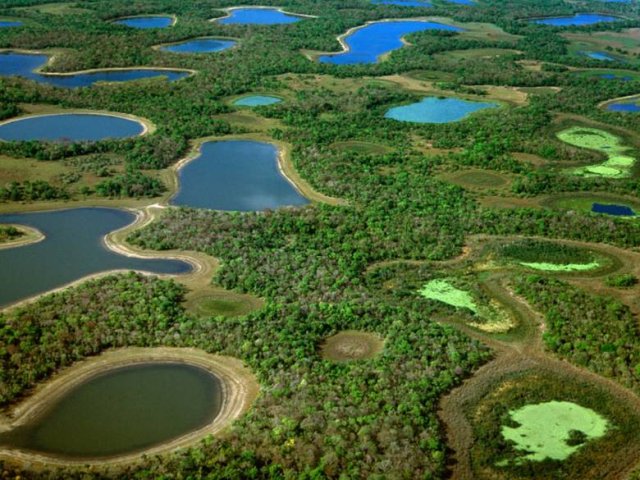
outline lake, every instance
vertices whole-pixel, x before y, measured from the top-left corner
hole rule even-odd
[[[63,114],[38,115],[21,118],[0,124],[0,140],[9,141],[28,141],[32,140],[58,142],[77,141],[97,141],[107,139],[116,139],[127,138],[141,135],[144,131],[144,125],[138,121],[112,115],[88,113],[67,113]]]
[[[580,54],[588,57],[592,59],[603,61],[619,61],[618,59],[604,52],[593,52],[583,51],[578,53],[580,53]]]
[[[260,106],[266,106],[271,105],[282,102],[282,99],[277,97],[264,95],[252,95],[248,96],[242,97],[234,101],[232,105],[239,106],[253,107]]]
[[[104,208],[79,208],[67,210],[18,214],[8,214],[0,215],[0,224],[18,224],[36,228],[46,236],[44,241],[16,248],[0,249],[0,263],[3,269],[4,275],[0,277],[0,308],[18,301],[62,286],[92,274],[115,269],[137,270],[160,274],[179,274],[191,271],[191,266],[184,261],[165,259],[147,259],[123,256],[107,249],[102,239],[109,233],[131,224],[136,219],[133,214],[123,210]]]
[[[222,384],[218,378],[201,368],[187,364],[150,362],[118,368],[101,373],[74,387],[32,423],[0,435],[0,444],[25,450],[76,458],[95,458],[130,453],[162,443],[203,427],[212,421],[220,411],[222,403]]]
[[[322,63],[329,63],[342,65],[351,64],[374,63],[379,62],[379,57],[403,46],[403,37],[412,33],[428,30],[462,31],[461,28],[428,21],[384,21],[371,23],[354,30],[343,39],[349,49],[341,53],[322,55],[317,59]]]
[[[621,20],[620,17],[611,16],[594,13],[579,13],[572,16],[552,17],[540,18],[530,20],[534,23],[558,27],[591,25],[604,22],[612,22]]]
[[[633,103],[629,103],[615,102],[607,105],[606,109],[609,111],[618,112],[640,112],[640,105]]]
[[[163,46],[160,47],[160,50],[176,53],[208,53],[219,52],[231,48],[237,44],[237,42],[233,40],[203,37]]]
[[[90,86],[98,82],[120,82],[138,80],[146,78],[165,77],[170,81],[174,81],[187,77],[191,73],[180,70],[148,69],[106,70],[74,74],[55,75],[39,73],[34,71],[44,66],[48,60],[48,56],[40,54],[28,54],[12,52],[0,52],[0,76],[19,76],[42,83],[64,88],[74,88]]]
[[[477,102],[464,100],[456,98],[447,98],[427,97],[419,102],[407,105],[394,107],[387,111],[385,118],[406,122],[425,123],[447,123],[461,120],[473,113],[485,109],[498,107],[498,104],[491,102]]]
[[[116,20],[113,23],[133,28],[140,29],[166,28],[174,24],[174,18],[170,16],[157,16],[149,16],[129,17]]]
[[[613,204],[609,204],[593,203],[591,210],[592,212],[616,216],[635,216],[636,214],[633,209],[628,206],[622,205]]]
[[[288,24],[298,22],[304,18],[283,12],[276,8],[266,8],[244,7],[234,8],[228,11],[228,16],[214,20],[221,24],[262,25]]]
[[[179,171],[179,192],[170,200],[173,205],[219,210],[242,211],[259,211],[286,206],[301,206],[309,203],[283,175],[278,168],[278,149],[274,144],[249,140],[229,140],[202,143],[199,156],[185,165]]]

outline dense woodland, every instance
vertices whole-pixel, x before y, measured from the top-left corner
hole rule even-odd
[[[266,298],[265,307],[242,318],[195,318],[183,309],[184,288],[173,282],[130,274],[98,279],[0,315],[0,406],[12,405],[59,368],[116,346],[189,346],[240,358],[258,377],[262,391],[255,405],[223,439],[210,439],[177,455],[151,458],[123,473],[127,478],[417,478],[432,479],[446,477],[449,454],[437,412],[439,399],[491,358],[491,350],[452,327],[435,321],[453,310],[418,297],[419,282],[434,276],[430,264],[412,273],[401,267],[370,273],[375,262],[402,259],[438,261],[458,256],[469,234],[518,235],[601,242],[627,248],[640,247],[640,223],[565,210],[485,207],[470,191],[435,178],[438,173],[474,166],[515,175],[508,195],[520,197],[587,191],[640,195],[640,176],[619,180],[570,176],[563,168],[605,159],[596,152],[572,147],[554,137],[567,121],[608,127],[640,152],[638,116],[599,109],[599,102],[640,92],[639,81],[613,81],[577,75],[566,67],[603,67],[598,61],[570,54],[567,40],[554,28],[528,23],[527,17],[571,14],[585,10],[585,3],[545,0],[487,1],[466,7],[435,0],[433,8],[415,9],[370,4],[365,0],[292,1],[276,2],[288,11],[319,16],[292,25],[267,27],[226,26],[208,22],[232,2],[205,0],[79,0],[62,14],[48,12],[41,0],[3,0],[0,17],[24,19],[25,28],[0,30],[0,47],[56,52],[48,70],[64,72],[105,67],[158,66],[195,69],[198,74],[172,84],[160,79],[64,90],[18,78],[0,77],[0,118],[16,117],[32,104],[114,111],[146,117],[158,127],[156,133],[135,139],[89,143],[0,142],[0,156],[63,163],[76,173],[54,184],[40,180],[13,181],[0,186],[2,206],[34,201],[104,197],[156,197],[168,190],[159,173],[186,155],[192,142],[204,137],[251,132],[251,127],[229,122],[230,97],[254,91],[283,93],[287,101],[255,110],[268,124],[269,137],[290,144],[294,168],[319,192],[346,200],[342,207],[320,204],[255,213],[236,213],[170,208],[160,219],[128,237],[133,245],[156,250],[197,250],[222,260],[214,281],[224,287]],[[546,320],[545,344],[549,352],[639,391],[640,369],[636,320],[628,307],[608,297],[597,297],[557,279],[516,276],[514,286]],[[411,46],[393,52],[385,62],[363,66],[324,65],[310,60],[300,50],[339,51],[336,36],[367,21],[426,15],[497,25],[503,33],[478,34],[427,32],[410,35]],[[373,77],[395,74],[433,76],[435,91],[475,95],[488,85],[559,88],[530,90],[526,104],[509,103],[458,123],[423,125],[394,122],[382,118],[388,107],[424,96]],[[324,338],[344,329],[372,331],[385,338],[383,354],[369,361],[334,363],[321,359],[318,349]],[[214,55],[179,55],[154,50],[151,46],[206,35],[237,38],[239,47]],[[108,22],[115,17],[167,12],[180,18],[174,28],[134,31]],[[565,30],[585,32],[640,27],[636,5],[597,2],[588,8],[626,16],[624,21]],[[29,472],[5,463],[0,476],[30,478],[84,478],[110,475],[79,470]],[[454,59],[445,52],[480,48],[514,49],[518,52],[496,57]],[[351,140],[368,141],[389,147],[389,153],[367,153],[338,148],[334,144]],[[75,188],[77,179],[87,173],[100,179],[92,187]],[[516,159],[515,152],[537,155],[544,162],[540,166]],[[401,276],[399,292],[389,293],[382,284]],[[640,62],[628,62],[623,68],[640,72]],[[475,277],[460,275],[462,282],[472,283]],[[527,68],[526,61],[536,61],[539,68]]]

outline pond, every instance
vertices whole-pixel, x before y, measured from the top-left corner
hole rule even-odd
[[[580,53],[580,54],[588,57],[592,59],[603,61],[620,61],[620,60],[604,52],[599,52],[583,51],[578,53]]]
[[[552,17],[540,18],[530,20],[534,23],[558,27],[573,26],[580,26],[591,25],[604,22],[612,22],[621,20],[620,17],[605,15],[594,13],[579,13],[572,16]]]
[[[0,28],[18,27],[23,25],[23,23],[19,21],[12,21],[0,20]]]
[[[475,112],[486,109],[495,108],[499,105],[492,102],[476,102],[464,100],[456,98],[447,98],[427,97],[419,102],[407,105],[394,107],[388,110],[385,115],[385,118],[406,122],[425,123],[448,123],[462,120]]]
[[[607,110],[615,112],[640,112],[640,107],[637,103],[633,103],[613,102],[615,103],[608,104],[606,108]]]
[[[258,211],[286,206],[301,206],[309,203],[282,174],[278,165],[278,148],[273,144],[249,140],[230,140],[226,141],[205,142],[201,147],[199,156],[185,165],[179,172],[179,191],[170,202],[175,205],[218,210],[243,211]]]
[[[145,259],[120,255],[106,248],[103,239],[106,234],[124,227],[134,221],[135,216],[131,213],[121,210],[104,208],[80,208],[67,210],[32,213],[0,215],[0,224],[15,224],[28,226],[37,229],[45,235],[45,239],[37,243],[14,248],[0,249],[0,263],[3,269],[4,275],[0,277],[0,307],[9,305],[18,301],[62,286],[90,275],[115,269],[138,270],[161,274],[179,274],[191,271],[191,266],[186,262],[167,259]]]
[[[403,37],[412,33],[428,30],[461,31],[458,27],[427,21],[409,21],[399,20],[397,21],[383,21],[371,23],[355,29],[344,37],[344,42],[347,46],[346,51],[339,53],[322,55],[317,58],[322,63],[328,63],[344,65],[349,64],[375,63],[379,61],[381,56],[404,46]]]
[[[425,8],[432,7],[431,3],[427,1],[415,0],[371,0],[371,3],[377,5],[390,5],[408,7],[423,7]]]
[[[97,141],[107,139],[117,139],[133,137],[143,134],[146,127],[139,121],[112,115],[88,113],[66,113],[64,114],[38,115],[25,117],[0,123],[0,140],[9,141],[27,141],[36,140],[40,141],[63,142]]]
[[[630,76],[620,76],[614,73],[604,73],[599,75],[599,78],[610,80],[630,81],[634,78]]]
[[[143,29],[166,28],[173,25],[175,20],[174,17],[168,16],[157,16],[149,16],[129,17],[116,20],[113,23],[137,29]]]
[[[160,47],[160,50],[176,53],[208,53],[219,52],[233,47],[238,43],[233,40],[208,37],[203,37],[163,46]]]
[[[248,96],[242,97],[234,101],[232,105],[239,106],[253,107],[260,106],[266,106],[271,105],[282,102],[282,99],[277,97],[264,95],[252,95]]]
[[[220,411],[222,403],[222,385],[220,379],[203,369],[189,364],[151,362],[116,368],[97,375],[74,387],[31,423],[0,435],[0,444],[24,450],[75,458],[87,458],[104,457],[135,452],[176,438],[205,426],[213,420]]]
[[[190,76],[190,72],[179,70],[153,69],[98,70],[84,73],[70,74],[43,74],[36,71],[47,63],[48,55],[10,52],[1,52],[0,57],[0,76],[19,76],[42,83],[64,88],[74,88],[90,86],[98,82],[122,82],[147,78],[166,77],[170,82]]]
[[[611,204],[593,203],[591,209],[592,212],[597,213],[610,215],[615,216],[635,216],[636,214],[632,208],[628,206],[624,205]]]
[[[303,19],[303,17],[287,13],[275,8],[238,7],[228,10],[228,16],[214,20],[220,24],[265,25],[288,24],[297,22]]]

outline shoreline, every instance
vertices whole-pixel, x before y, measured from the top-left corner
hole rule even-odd
[[[218,22],[221,20],[232,17],[232,12],[236,10],[252,9],[256,9],[269,10],[277,11],[285,15],[304,18],[319,18],[315,15],[294,13],[284,10],[285,7],[265,6],[243,5],[239,5],[241,6],[236,6],[217,9],[226,13],[225,16],[213,18],[208,20],[210,22]]]
[[[237,358],[212,354],[193,348],[163,347],[127,347],[108,351],[79,361],[55,373],[48,379],[38,384],[26,398],[3,414],[0,418],[0,431],[7,431],[27,423],[43,414],[49,408],[75,388],[96,376],[108,371],[132,365],[151,362],[186,364],[201,368],[215,376],[221,381],[223,398],[220,411],[208,424],[162,443],[154,445],[142,450],[108,457],[70,458],[55,455],[5,447],[0,447],[0,458],[13,462],[29,463],[31,470],[35,467],[66,466],[82,466],[87,465],[104,467],[143,462],[144,456],[164,454],[195,444],[208,435],[216,435],[222,433],[235,420],[249,409],[259,394],[259,383],[251,371]]]
[[[80,109],[64,110],[64,109],[58,112],[46,113],[29,113],[17,116],[0,122],[0,127],[13,123],[25,120],[31,118],[35,118],[65,115],[70,115],[79,114],[83,115],[106,116],[128,120],[136,122],[142,126],[142,132],[132,136],[119,138],[119,140],[124,140],[128,138],[133,138],[140,137],[153,133],[157,130],[157,126],[150,120],[136,115],[124,113],[95,110]],[[6,142],[6,140],[0,139],[0,142]],[[103,140],[98,140],[93,142],[95,143]]]
[[[24,233],[22,236],[14,240],[10,240],[0,244],[0,250],[6,249],[17,248],[41,242],[46,239],[46,236],[39,230],[35,228],[19,224],[0,224],[3,226],[10,227],[12,226]]]
[[[52,66],[57,54],[51,54],[43,50],[32,50],[17,48],[0,48],[0,54],[13,52],[28,55],[44,55],[48,58],[46,63],[30,71],[33,73],[44,76],[50,76],[67,77],[79,75],[116,71],[152,70],[157,70],[175,72],[185,72],[190,74],[185,79],[197,74],[198,70],[184,68],[144,66],[130,67],[112,67],[85,69],[69,72],[53,72],[45,71],[44,69]],[[117,81],[103,81],[99,83],[125,83]]]

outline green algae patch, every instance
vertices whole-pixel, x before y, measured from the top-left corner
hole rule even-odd
[[[596,261],[588,263],[560,264],[545,262],[520,262],[520,264],[529,268],[545,271],[567,272],[578,271],[588,271],[599,267],[601,265]]]
[[[575,126],[561,131],[557,133],[557,137],[564,142],[577,147],[590,149],[604,153],[609,158],[604,162],[598,164],[585,166],[571,169],[572,174],[584,176],[596,176],[612,178],[621,178],[630,176],[633,167],[637,158],[628,155],[629,147],[624,145],[621,138],[608,132],[596,128]]]
[[[447,280],[439,279],[428,281],[419,292],[425,298],[439,301],[458,308],[465,308],[470,310],[476,314],[478,312],[478,308],[472,296],[467,292],[451,285]]]
[[[511,420],[520,425],[516,427],[503,426],[501,431],[504,438],[515,443],[515,450],[528,452],[515,462],[520,463],[526,460],[539,462],[546,459],[559,460],[564,460],[583,446],[587,441],[601,437],[606,433],[608,426],[607,420],[596,412],[572,402],[562,401],[552,401],[543,403],[527,405],[517,410],[509,412]]]

